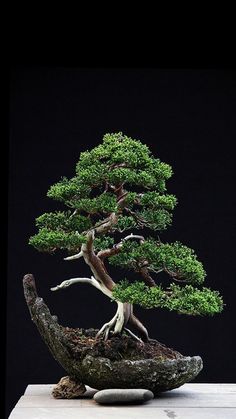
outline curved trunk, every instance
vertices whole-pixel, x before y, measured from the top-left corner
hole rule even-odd
[[[94,232],[90,232],[87,243],[86,243],[81,246],[81,250],[83,254],[84,259],[86,263],[90,268],[96,280],[97,280],[101,287],[107,290],[107,295],[108,295],[112,296],[112,292],[111,292],[115,285],[115,283],[109,275],[102,260],[96,255],[93,248]]]
[[[117,311],[113,318],[107,323],[105,323],[98,333],[97,337],[104,333],[105,340],[109,337],[109,332],[113,329],[114,333],[117,334],[122,333],[126,325],[130,325],[141,337],[143,341],[147,341],[149,339],[147,330],[141,322],[133,313],[133,305],[129,303],[124,303],[116,301],[118,306]],[[112,291],[116,284],[112,279],[108,273],[104,264],[103,260],[95,254],[93,247],[94,231],[92,231],[88,236],[87,243],[82,245],[81,249],[84,259],[86,263],[90,268],[96,280],[99,284],[99,287],[103,293],[112,298]]]

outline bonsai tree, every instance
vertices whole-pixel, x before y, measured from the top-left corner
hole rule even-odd
[[[39,251],[53,253],[58,250],[66,250],[69,254],[64,260],[74,262],[82,258],[92,271],[91,279],[81,277],[68,279],[51,289],[55,291],[76,284],[85,283],[93,286],[117,303],[117,310],[113,318],[102,326],[97,335],[107,339],[111,331],[116,335],[125,331],[137,340],[149,341],[148,330],[134,314],[133,305],[137,304],[146,308],[159,307],[190,315],[213,315],[220,312],[223,306],[222,299],[218,292],[202,286],[206,275],[202,264],[193,250],[177,241],[172,243],[164,243],[159,235],[172,223],[172,212],[177,203],[176,196],[166,193],[166,182],[172,175],[171,167],[153,156],[147,146],[120,133],[105,135],[101,144],[89,151],[82,152],[76,167],[76,175],[70,179],[64,178],[49,188],[47,196],[64,204],[66,209],[61,211],[46,213],[36,218],[36,225],[40,231],[30,239],[29,243]],[[109,272],[109,264],[124,269],[124,275],[117,284]],[[125,276],[128,270],[134,272],[131,283]],[[167,275],[162,285],[159,280],[161,271]]]

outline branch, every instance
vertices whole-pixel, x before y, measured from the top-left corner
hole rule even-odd
[[[83,256],[83,252],[81,250],[79,253],[68,257],[64,258],[65,261],[68,261],[78,259],[82,257]]]
[[[51,291],[57,291],[57,290],[66,288],[76,283],[87,283],[94,286],[99,289],[101,290],[101,288],[99,284],[93,276],[90,278],[74,278],[67,280],[64,281],[60,284],[55,287],[53,287],[52,286]]]
[[[143,226],[147,225],[147,223],[143,218],[137,215],[135,211],[133,211],[127,207],[123,208],[134,218],[137,224],[138,225],[142,227],[145,227]]]
[[[121,242],[124,241],[126,241],[130,239],[139,239],[141,244],[145,241],[144,237],[140,235],[134,235],[132,232],[131,234],[122,239]]]
[[[114,212],[112,212],[109,217],[106,218],[106,219],[99,223],[94,226],[94,232],[97,234],[102,234],[106,233],[117,223],[118,219],[118,217],[116,213]]]
[[[113,256],[119,253],[122,247],[124,241],[126,241],[132,239],[139,239],[142,244],[145,240],[143,236],[137,235],[133,235],[131,232],[131,234],[123,238],[120,242],[116,244],[111,248],[109,248],[99,251],[97,255],[100,259],[105,259],[105,258]]]
[[[119,216],[122,212],[125,206],[125,201],[128,194],[128,192],[123,189],[123,183],[121,184],[116,188],[116,187],[106,183],[105,192],[107,191],[107,185],[114,189],[114,193],[116,194],[117,198],[117,203],[118,211],[116,212],[112,212],[107,218],[100,222],[99,222],[93,227],[94,233],[99,234],[103,234],[108,232],[112,230],[112,227],[116,225],[118,221],[119,217]],[[93,230],[89,230],[83,233],[88,233]]]
[[[117,197],[118,212],[121,213],[125,207],[125,201],[128,194],[128,192],[123,189],[123,182],[114,192],[116,193]]]
[[[69,218],[71,218],[78,213],[78,209],[75,209],[73,213],[71,214]]]
[[[86,244],[82,244],[81,250],[83,254],[83,257],[85,252],[89,253],[93,253],[93,243],[95,236],[95,230],[90,230],[87,234],[87,242]]]
[[[111,169],[122,167],[128,167],[128,164],[124,162],[122,163],[112,163],[108,168],[109,172]]]
[[[114,256],[120,252],[120,249],[122,245],[120,242],[119,244],[115,245],[111,248],[109,248],[102,250],[97,253],[97,257],[98,257],[103,260],[108,257]]]
[[[148,285],[150,287],[155,287],[156,285],[155,281],[154,280],[151,276],[148,271],[148,266],[143,266],[136,272],[139,272],[143,278],[147,286]]]
[[[167,274],[173,278],[173,280],[177,281],[178,282],[188,282],[187,280],[183,279],[181,279],[181,277],[178,272],[176,272],[169,270],[165,265],[163,268],[163,271],[167,273]]]

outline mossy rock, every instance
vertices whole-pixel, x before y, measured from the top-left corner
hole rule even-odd
[[[80,369],[81,375],[83,378],[83,382],[94,388],[99,390],[107,388],[144,388],[152,391],[156,395],[161,392],[176,388],[194,379],[201,370],[203,365],[201,357],[197,356],[174,359],[161,361],[153,359],[146,359],[133,361],[131,360],[112,361],[107,358],[87,356],[83,360]]]
[[[177,352],[154,340],[146,343],[137,342],[125,334],[119,337],[113,336],[106,342],[95,338],[96,330],[92,329],[86,330],[65,328],[58,324],[57,317],[52,315],[42,298],[38,297],[33,276],[29,274],[24,277],[24,291],[27,304],[33,321],[36,325],[42,337],[56,360],[74,380],[90,386],[98,390],[109,388],[144,388],[150,390],[155,394],[176,388],[194,379],[202,369],[203,365],[201,357],[197,356],[184,356]]]

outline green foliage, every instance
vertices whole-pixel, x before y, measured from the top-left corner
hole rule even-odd
[[[139,141],[130,138],[119,132],[114,134],[106,134],[103,139],[103,143],[91,150],[81,153],[79,161],[76,168],[76,173],[78,178],[90,185],[99,185],[106,180],[111,183],[116,185],[122,183],[135,186],[141,186],[144,188],[160,188],[163,192],[165,188],[165,180],[170,178],[172,174],[172,170],[170,166],[153,157],[147,146]]]
[[[172,218],[172,214],[167,211],[167,210],[163,209],[159,209],[155,211],[152,211],[148,209],[145,209],[141,211],[136,211],[136,215],[143,220],[144,225],[155,231],[162,231],[166,229],[170,224],[171,226]]]
[[[138,194],[135,192],[130,192],[126,195],[125,204],[126,202],[126,207],[131,208],[132,208],[135,203],[136,199]]]
[[[167,180],[168,179],[172,176],[173,172],[172,169],[170,165],[160,161],[161,160],[153,158],[149,160],[146,166],[146,170],[147,170],[157,179],[158,179],[162,178]]]
[[[91,211],[95,212],[94,208],[95,204],[94,200],[88,202],[82,199],[91,199],[91,191],[95,188],[99,188],[103,193],[104,185],[108,182],[117,187],[121,182],[128,186],[141,187],[144,189],[152,189],[163,193],[165,190],[165,180],[169,178],[172,174],[172,170],[170,166],[153,157],[147,146],[120,133],[106,134],[103,139],[103,143],[89,151],[81,152],[79,161],[76,166],[76,176],[70,179],[65,178],[50,187],[47,196],[53,199],[61,201],[70,207],[77,208],[83,212],[87,202],[91,206]],[[111,201],[106,207],[106,212],[110,212],[114,210],[114,202]],[[166,203],[164,202],[163,208],[168,209],[171,204]],[[157,206],[161,207],[161,197]],[[97,195],[95,199],[100,199]]]
[[[69,210],[46,213],[36,219],[36,225],[39,229],[38,233],[30,238],[29,243],[40,251],[53,252],[58,249],[65,249],[72,253],[77,253],[86,239],[86,232],[109,218],[110,214],[115,212],[117,223],[112,225],[109,231],[98,233],[97,228],[94,243],[95,253],[114,246],[114,239],[110,235],[133,229],[149,228],[154,231],[163,231],[172,223],[172,213],[177,203],[176,196],[166,193],[166,182],[172,175],[172,167],[153,156],[147,145],[119,133],[105,135],[101,144],[91,150],[82,152],[77,163],[75,175],[70,179],[64,178],[50,187],[47,196],[64,203]],[[172,283],[166,291],[161,285],[149,288],[142,282],[129,283],[124,281],[117,285],[113,292],[113,297],[121,301],[137,304],[147,308],[160,307],[186,314],[210,315],[222,311],[223,303],[219,293],[206,288],[198,289],[193,287],[203,283],[206,274],[194,251],[178,242],[164,244],[150,237],[141,243],[135,240],[123,241],[119,253],[109,258],[109,262],[113,265],[139,272],[144,265],[149,272],[159,273],[164,270],[173,280],[187,283],[191,285],[180,286]],[[123,196],[121,207],[119,191]]]
[[[193,286],[189,285],[182,287],[175,284],[171,284],[170,288],[172,293],[168,299],[166,304],[166,308],[177,311],[178,313],[196,315],[213,315],[219,313],[223,310],[223,301],[218,291],[214,291],[203,286],[202,290],[194,288]]]
[[[65,212],[45,213],[36,219],[36,225],[39,229],[38,233],[30,238],[29,243],[30,244],[40,251],[48,252],[52,252],[58,249],[66,249],[70,252],[74,250],[77,251],[86,240],[85,236],[80,234],[91,228],[91,220],[79,214],[72,214],[70,210]]]
[[[77,210],[86,212],[91,214],[102,213],[109,213],[113,212],[117,210],[117,204],[115,195],[110,193],[104,193],[94,198],[84,198],[74,202],[73,205]]]
[[[64,177],[62,180],[55,184],[51,186],[47,194],[48,197],[59,201],[66,202],[72,199],[77,199],[77,200],[88,196],[91,191],[91,188],[87,185],[82,183],[79,179],[75,177],[69,180],[68,179]]]
[[[106,134],[103,139],[104,146],[109,153],[111,157],[113,163],[121,163],[125,162],[131,166],[136,167],[141,165],[145,165],[148,160],[149,162],[149,157],[151,153],[147,146],[147,145],[141,143],[140,141],[134,140],[126,136],[120,132],[113,134]]]
[[[137,227],[136,223],[133,217],[129,216],[120,216],[116,225],[114,229],[118,229],[117,230],[122,232],[130,229],[135,227],[136,229]]]
[[[157,184],[156,179],[152,174],[147,171],[143,170],[136,171],[138,170],[122,167],[120,168],[115,168],[109,172],[108,171],[107,178],[110,184],[118,184],[122,183],[127,184],[133,186],[142,186],[144,189],[155,188]]]
[[[165,297],[165,293],[161,286],[151,287],[147,287],[144,282],[137,281],[131,284],[126,280],[124,280],[117,284],[114,289],[112,294],[115,299],[122,302],[127,302],[139,305],[145,308],[164,307]]]
[[[160,209],[173,210],[177,204],[177,200],[175,196],[173,195],[168,194],[164,195],[159,194],[158,192],[153,191],[151,192],[147,192],[142,195],[140,199],[140,204],[149,208],[154,209]]]
[[[94,247],[96,252],[97,251],[104,250],[113,246],[114,244],[114,238],[109,236],[105,236],[107,237],[99,237],[95,238],[94,243]]]
[[[149,238],[142,244],[132,241],[128,241],[124,243],[119,254],[111,257],[108,261],[113,265],[128,269],[133,269],[138,271],[140,266],[142,266],[143,261],[147,261],[149,264],[149,269],[152,271],[157,271],[164,270],[169,272],[176,278],[194,284],[201,284],[204,280],[205,275],[206,275],[201,262],[199,262],[193,250],[177,242],[170,244],[163,244],[151,238]]]
[[[89,186],[91,187],[95,187],[99,186],[103,184],[107,177],[107,165],[98,161],[93,164],[90,163],[88,167],[81,170],[79,166],[77,164],[76,170],[77,178],[79,182]]]
[[[68,233],[61,231],[56,231],[50,230],[46,228],[43,228],[39,230],[38,234],[34,235],[35,236],[30,237],[29,243],[33,246],[38,250],[43,252],[47,252],[51,253],[58,249],[62,250],[67,249],[69,252],[76,251],[79,249],[82,243],[86,242],[86,238],[84,236],[74,233]]]
[[[139,245],[136,241],[128,240],[124,242],[123,243],[122,248],[121,248],[119,253],[116,255],[109,258],[109,263],[114,266],[116,266],[127,269],[132,269],[137,270],[138,267],[139,257],[137,253],[138,251]]]
[[[150,159],[150,151],[146,145],[141,143],[140,141],[134,140],[124,135],[120,132],[121,133],[106,134],[103,139],[103,143],[99,145],[90,151],[83,152],[80,156],[80,160],[78,164],[78,171],[83,168],[100,160],[103,161],[108,161],[110,165],[113,164],[126,163],[130,167],[136,168],[145,165]]]
[[[143,282],[135,282],[129,285],[128,281],[122,281],[113,289],[113,298],[122,302],[128,302],[133,304],[137,304],[145,308],[152,308],[157,307],[166,308],[172,311],[174,310],[181,314],[196,315],[213,315],[222,311],[223,309],[223,303],[222,298],[217,291],[213,291],[205,287],[201,290],[197,289],[190,285],[187,285],[183,287],[173,284],[171,284],[167,292],[160,286],[148,288]]]
[[[51,230],[59,230],[72,232],[76,231],[80,233],[87,230],[91,227],[91,220],[88,218],[79,214],[72,214],[70,210],[65,212],[46,213],[36,218],[36,226],[40,228],[44,227]]]

